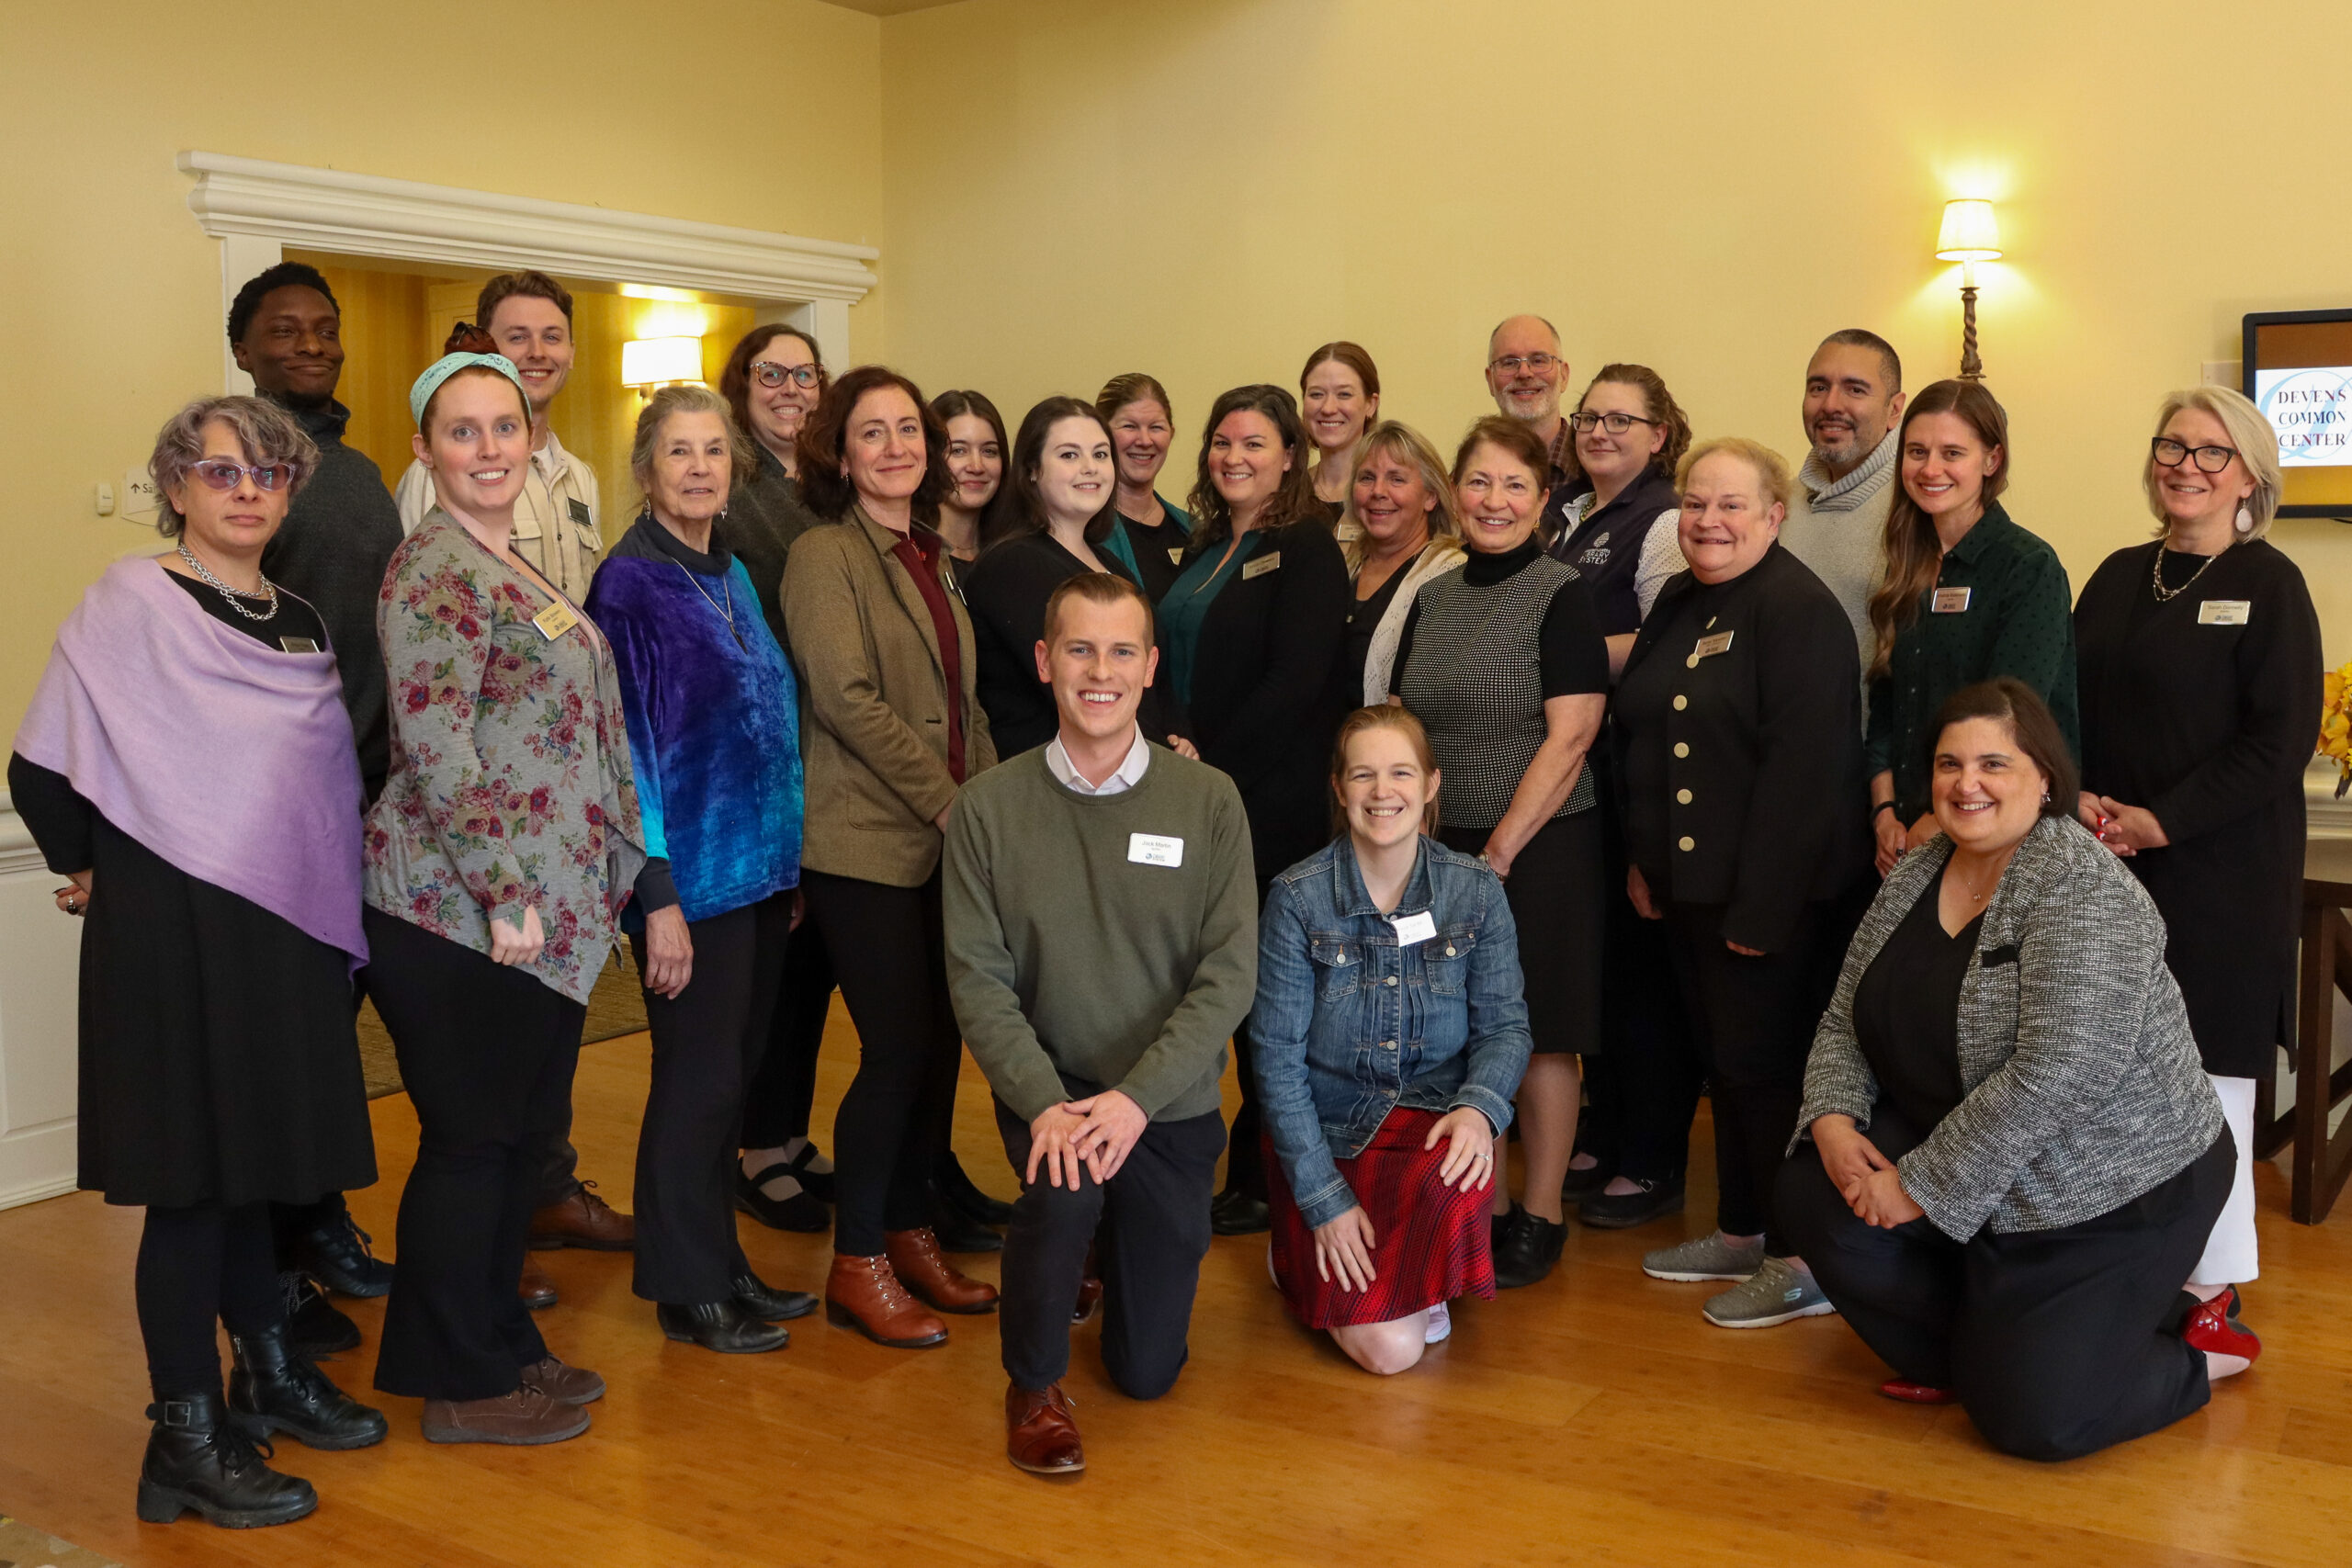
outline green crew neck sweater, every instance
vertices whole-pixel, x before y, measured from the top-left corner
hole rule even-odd
[[[1153,1120],[1187,1118],[1218,1111],[1226,1043],[1251,1005],[1257,978],[1256,906],[1249,824],[1238,791],[1225,773],[1153,744],[1147,772],[1132,789],[1108,796],[1080,795],[1052,777],[1041,746],[978,775],[956,795],[946,834],[944,891],[948,976],[963,1035],[999,1098],[1026,1122],[1068,1098],[1062,1074],[1125,1093]],[[1182,841],[1181,865],[1139,863],[1136,836]]]

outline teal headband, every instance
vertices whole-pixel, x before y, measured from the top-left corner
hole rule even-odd
[[[512,361],[503,355],[459,352],[446,355],[424,370],[413,384],[410,398],[413,417],[421,431],[425,408],[433,396],[446,381],[459,371],[479,367],[496,371],[510,380],[524,396],[524,407],[528,410],[529,400],[516,367]]]

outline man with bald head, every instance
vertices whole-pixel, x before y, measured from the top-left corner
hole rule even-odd
[[[1561,411],[1562,396],[1570,373],[1555,327],[1541,315],[1522,314],[1505,319],[1490,334],[1486,378],[1500,413],[1528,425],[1544,441],[1550,455],[1549,490],[1538,537],[1547,542],[1558,536],[1567,502],[1585,483],[1573,457],[1573,439]]]

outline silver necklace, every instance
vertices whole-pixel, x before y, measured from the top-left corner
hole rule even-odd
[[[181,542],[176,552],[200,580],[222,594],[232,609],[252,621],[264,622],[273,619],[279,607],[277,588],[265,577],[261,579],[261,591],[257,593],[248,593],[232,588],[215,574]],[[266,598],[268,610],[257,612],[247,607],[243,601],[252,598]]]
[[[731,603],[731,586],[725,578],[721,578],[722,592],[725,599],[724,606],[709,595],[697,576],[681,561],[673,561],[685,576],[697,592],[723,619],[729,632],[741,649],[748,650],[744,638],[738,627]]]
[[[2168,602],[2188,589],[2219,558],[2219,555],[2206,557],[2195,573],[2177,589],[2167,589],[2163,581],[2162,570],[2165,547],[2161,544],[2159,549],[2155,552],[2152,570],[2152,586],[2155,599],[2160,604]]]

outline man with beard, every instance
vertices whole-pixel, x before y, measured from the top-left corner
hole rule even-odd
[[[1561,412],[1562,396],[1570,373],[1556,330],[1542,316],[1523,314],[1508,318],[1491,332],[1486,375],[1488,389],[1502,415],[1530,425],[1544,442],[1550,456],[1547,497],[1536,536],[1546,546],[1563,533],[1567,502],[1589,486],[1576,463],[1573,436]]]
[[[1817,348],[1807,368],[1801,416],[1811,446],[1779,540],[1832,590],[1853,626],[1864,670],[1873,658],[1868,604],[1883,572],[1884,526],[1897,491],[1895,432],[1905,404],[1899,356],[1886,340],[1864,329],[1845,329],[1830,334]]]

